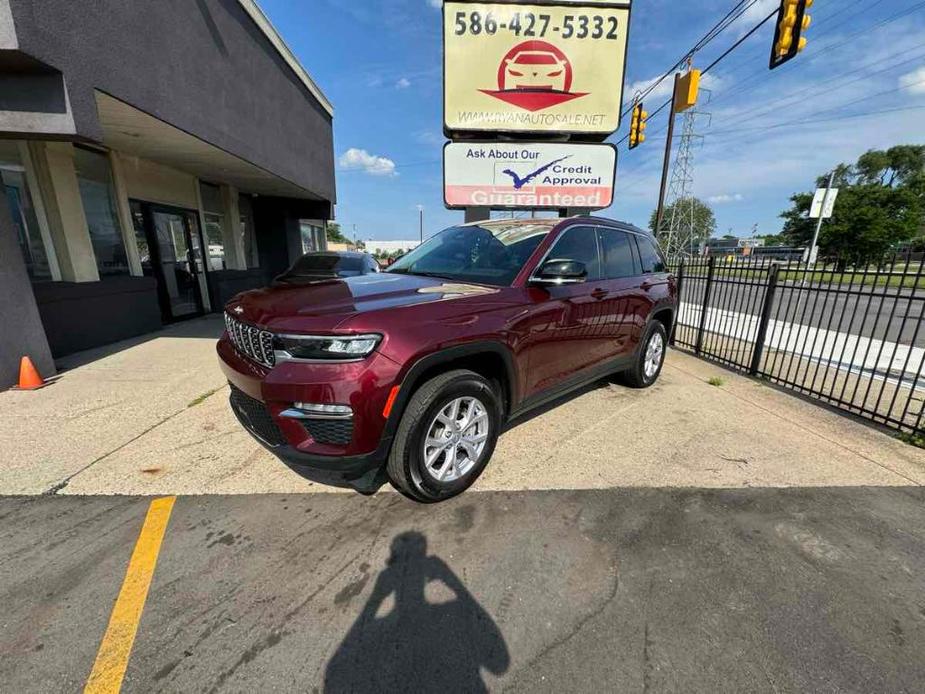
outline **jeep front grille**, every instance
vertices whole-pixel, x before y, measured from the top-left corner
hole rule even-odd
[[[265,403],[254,399],[244,393],[231,384],[229,398],[232,409],[240,422],[250,433],[263,441],[268,445],[274,447],[286,444],[286,440],[270,413]]]
[[[226,311],[224,315],[226,329],[231,340],[237,350],[250,359],[266,367],[273,367],[275,363],[275,357],[273,349],[273,333],[242,322],[233,317]]]

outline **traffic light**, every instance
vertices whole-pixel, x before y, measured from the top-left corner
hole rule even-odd
[[[769,69],[774,69],[794,57],[803,50],[807,42],[802,35],[809,27],[811,23],[811,16],[806,12],[813,5],[813,0],[781,0],[769,64]]]
[[[687,73],[678,78],[675,89],[674,104],[674,113],[680,113],[689,109],[696,105],[699,92],[699,86],[701,71],[693,68],[689,66]]]
[[[647,126],[646,121],[648,117],[648,113],[644,111],[642,102],[638,102],[633,106],[629,137],[629,149],[633,149],[645,141],[645,136],[644,132]]]

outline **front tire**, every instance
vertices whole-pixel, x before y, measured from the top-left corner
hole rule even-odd
[[[428,380],[413,394],[401,418],[387,464],[389,478],[397,489],[413,499],[423,502],[434,502],[450,498],[470,487],[485,468],[492,454],[501,428],[502,412],[501,396],[494,385],[475,372],[460,369],[441,374]]]
[[[647,327],[642,340],[633,366],[622,373],[622,380],[632,388],[648,388],[657,381],[663,365],[667,348],[667,333],[664,325],[655,319]]]

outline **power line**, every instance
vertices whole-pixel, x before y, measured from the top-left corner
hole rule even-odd
[[[739,128],[713,132],[713,135],[760,130],[767,130],[794,125],[798,125],[828,122],[858,118],[889,113],[918,110],[925,110],[925,105],[919,105],[869,111],[852,114],[845,114],[828,118],[818,119],[807,119],[803,120],[799,119],[767,125],[758,126],[754,126],[747,128]],[[815,115],[834,109],[827,109],[810,115]],[[728,145],[728,140],[723,143]],[[925,83],[923,79],[921,83]]]
[[[817,45],[816,41],[824,37],[847,22],[842,22],[834,26],[824,25],[820,31],[814,31],[814,46]],[[763,68],[749,74],[749,75],[735,83],[732,86],[742,85],[754,81],[754,79],[768,74],[768,70]],[[855,2],[843,7],[830,16],[823,18],[823,21],[828,21],[861,2],[867,0],[855,0]],[[859,14],[869,12],[871,8],[883,2],[883,0],[875,0],[872,4],[866,7],[860,12],[854,14],[845,21],[849,21]],[[788,69],[792,69],[797,63],[791,63],[791,65],[779,69],[768,77],[778,76],[782,74]],[[810,57],[804,59],[800,61],[803,64],[810,62],[817,57],[816,51],[811,51]],[[729,94],[728,90],[727,92],[719,96],[716,100],[717,102]],[[824,46],[818,50],[825,51],[827,47]],[[750,90],[755,87],[749,87]]]
[[[677,63],[658,80],[655,84],[651,86],[647,93],[651,91],[659,83],[667,76],[669,75],[678,67],[685,61],[683,59]],[[837,15],[862,1],[867,1],[865,0],[855,0],[855,2],[848,5],[848,6],[844,7],[837,11],[829,18],[837,16]],[[745,82],[749,81],[752,77],[769,72],[765,69],[762,69],[755,73],[753,73],[748,77],[740,82]],[[752,2],[747,7],[743,8],[743,11],[735,18],[737,19],[748,9],[756,3]],[[650,119],[654,115],[662,110],[666,105],[662,105],[661,107],[651,114],[650,115]],[[884,0],[875,0],[874,4],[878,4]],[[776,9],[772,14],[772,15],[777,12]],[[627,111],[622,115],[626,115]],[[762,23],[768,19],[766,18]],[[714,61],[714,65],[717,61]],[[621,143],[624,140],[620,140]],[[741,39],[740,41],[739,43],[741,43]],[[819,35],[825,35],[824,34]]]
[[[831,51],[848,43],[858,36],[878,30],[892,23],[925,6],[925,2],[918,3],[888,17],[884,18],[872,25],[861,29],[836,42],[820,46],[809,55],[799,61],[800,66],[808,64],[822,57],[830,57]],[[757,87],[759,85],[752,85],[746,88],[740,88],[746,83],[750,82],[756,77],[769,74],[766,69],[760,69],[726,88],[714,101],[714,103],[733,95],[740,95]],[[770,77],[778,76],[785,73],[787,69],[786,66],[771,73]],[[820,32],[816,37],[824,36],[825,32]]]
[[[768,21],[778,13],[777,8],[767,16],[738,40],[723,53],[705,68],[701,72],[701,74],[705,74],[733,51],[753,34]]]
[[[849,85],[892,70],[912,62],[918,61],[925,57],[925,53],[921,53],[879,70],[869,71],[850,70],[823,81],[814,83],[802,89],[790,93],[782,99],[769,103],[764,103],[733,115],[739,121],[758,118],[778,110],[793,101],[799,101],[803,94],[811,94],[813,98],[839,90]],[[865,67],[874,67],[901,54],[905,55],[909,52],[905,49],[871,64]],[[854,78],[825,90],[818,90],[819,86],[842,80],[856,74]]]
[[[664,80],[670,76],[690,58],[705,47],[743,15],[743,14],[760,0],[741,0],[718,22],[686,53],[638,96],[639,101],[656,89]],[[633,109],[631,104],[627,109],[623,111],[622,116],[626,115]]]
[[[776,9],[768,15],[733,44],[716,59],[701,71],[701,75],[705,74],[716,65],[730,54],[750,37],[763,25],[779,12]],[[649,120],[671,104],[673,98],[669,98],[654,111],[648,115]],[[615,143],[617,146],[623,142],[628,138],[628,134]],[[673,113],[668,116],[672,117]]]

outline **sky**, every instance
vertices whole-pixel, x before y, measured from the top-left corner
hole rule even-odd
[[[765,24],[704,77],[695,130],[693,193],[713,206],[718,236],[778,233],[790,194],[812,189],[816,178],[841,162],[851,162],[868,149],[925,142],[925,2],[918,0],[815,0],[807,48],[792,61],[770,72],[767,67],[774,21]],[[334,123],[337,195],[336,219],[348,235],[363,239],[413,239],[418,237],[419,206],[424,207],[425,237],[462,220],[462,212],[444,209],[442,190],[442,45],[440,0],[261,0],[262,8],[335,108]],[[696,41],[737,3],[733,0],[633,0],[624,104],[684,55]],[[668,108],[648,121],[647,142],[630,152],[620,143],[614,205],[598,214],[645,226],[657,202]],[[694,66],[705,67],[779,5],[777,0],[757,0],[743,17],[695,56]],[[653,112],[671,93],[668,79],[645,100],[646,109]],[[608,140],[617,143],[626,134],[629,118],[624,118],[619,131]]]

